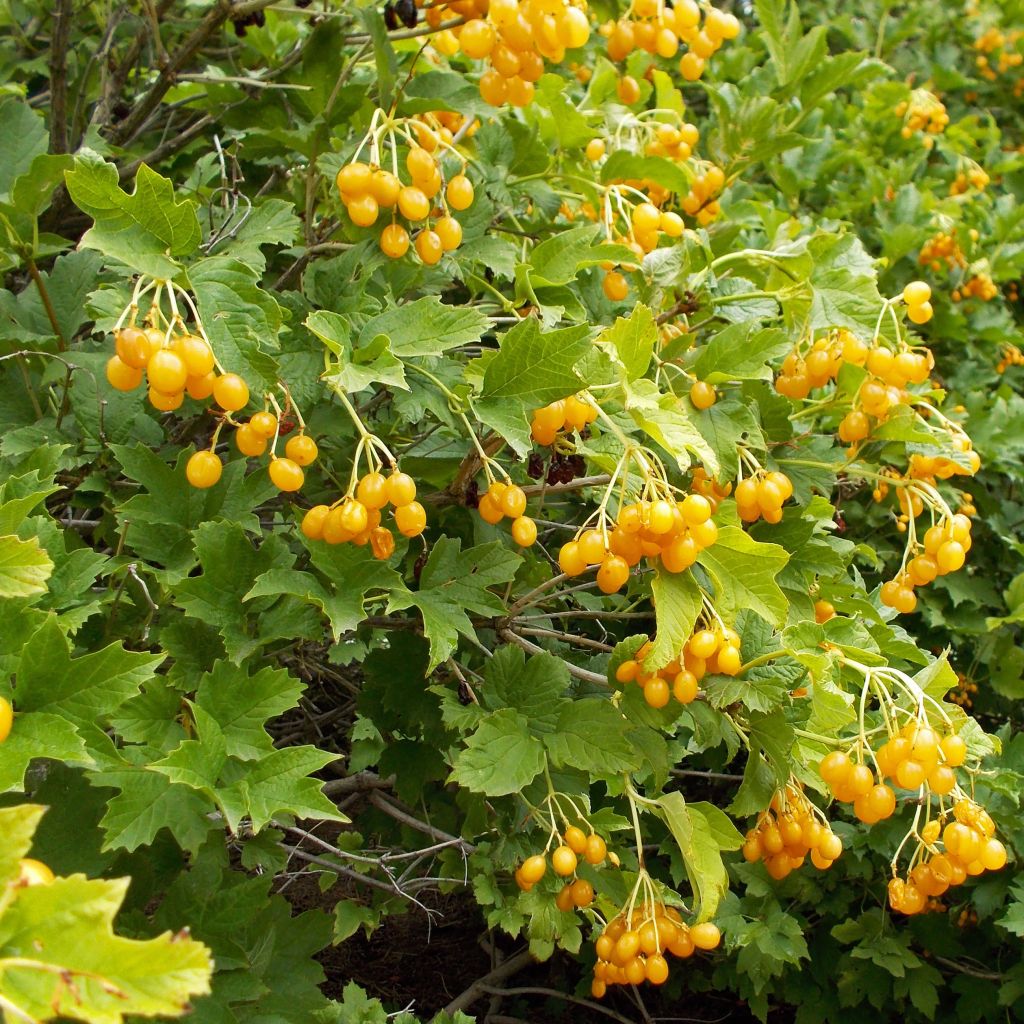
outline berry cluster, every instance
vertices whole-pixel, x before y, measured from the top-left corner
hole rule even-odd
[[[939,273],[943,268],[943,263],[950,270],[958,267],[962,268],[967,266],[967,259],[958,241],[955,228],[950,232],[939,231],[922,245],[918,258],[919,263],[922,267],[926,266]]]
[[[531,437],[539,444],[547,446],[554,445],[558,439],[568,432],[575,431],[580,434],[588,425],[596,420],[598,413],[596,406],[588,402],[582,401],[573,395],[538,409],[534,410],[531,422]]]
[[[803,865],[808,854],[814,867],[823,870],[829,868],[841,854],[843,848],[841,839],[832,832],[829,822],[818,808],[808,800],[800,783],[793,779],[785,789],[777,791],[773,797],[769,809],[761,813],[755,826],[748,831],[742,849],[744,859],[751,864],[762,859],[770,876],[780,881]]]
[[[962,195],[972,188],[982,192],[990,182],[990,177],[984,169],[975,163],[971,162],[966,167],[959,170],[950,185],[949,195]]]
[[[738,514],[743,522],[753,523],[762,518],[768,523],[774,524],[781,521],[785,502],[792,497],[793,491],[792,483],[786,474],[780,471],[766,471],[759,467],[753,474],[742,479],[736,484],[735,495]]]
[[[999,295],[999,289],[987,272],[980,271],[967,280],[957,289],[952,292],[952,298],[955,302],[964,299],[975,298],[985,302],[990,301]]]
[[[585,0],[491,0],[481,5],[470,0],[458,2],[433,4],[428,11],[427,22],[438,25],[444,12],[459,13],[470,20],[442,32],[434,45],[449,57],[460,51],[467,59],[488,61],[489,66],[479,79],[479,92],[484,101],[496,107],[507,103],[517,107],[525,107],[534,99],[536,83],[544,72],[544,62],[561,63],[567,51],[579,48],[589,40],[591,29]]]
[[[596,866],[604,863],[605,857],[617,865],[617,856],[613,860],[603,839],[593,831],[590,835],[576,825],[568,825],[562,838],[563,842],[551,851],[551,868],[560,879],[573,877],[582,857],[589,864]],[[525,859],[515,870],[515,883],[522,891],[527,893],[543,879],[548,869],[548,857],[546,853],[537,853]],[[594,897],[594,889],[588,882],[589,898],[584,902],[573,901],[572,906],[588,906]],[[587,891],[581,885],[574,893],[578,896],[583,897]],[[582,881],[576,878],[566,889]],[[558,908],[567,910],[567,906]]]
[[[1019,52],[1018,45],[1023,34],[1020,29],[1004,32],[994,26],[990,26],[974,41],[974,46],[978,53],[976,64],[979,74],[988,81],[995,82],[1000,74],[1006,74],[1024,64],[1024,54]],[[1024,77],[1018,76],[1014,86],[1014,96],[1020,96],[1024,91]]]
[[[928,150],[934,146],[934,136],[943,132],[949,123],[949,116],[943,103],[932,93],[925,89],[914,89],[909,100],[901,102],[895,109],[896,116],[902,118],[901,136],[905,139],[910,139],[916,132],[924,132],[922,143]]]
[[[413,245],[418,256],[425,265],[437,265],[444,253],[454,250],[461,244],[463,233],[462,225],[451,213],[469,209],[474,199],[474,187],[465,173],[465,160],[443,134],[422,120],[395,118],[378,109],[373,116],[369,130],[352,160],[339,170],[335,181],[339,195],[353,224],[364,228],[373,226],[384,211],[390,211],[390,222],[381,231],[379,242],[381,250],[390,258],[399,259],[407,253],[411,244],[409,227],[420,225]],[[447,154],[458,161],[459,171],[446,181],[442,157]],[[358,159],[368,144],[369,164]],[[400,169],[400,151],[404,151],[404,179]],[[389,159],[391,171],[380,166]]]
[[[514,541],[521,547],[530,547],[537,539],[537,526],[533,519],[525,515],[527,497],[522,488],[513,483],[492,480],[487,490],[480,499],[478,505],[479,514],[484,521],[494,526],[507,517],[512,520],[511,531]]]
[[[626,584],[630,569],[646,557],[652,562],[659,561],[667,572],[680,573],[695,563],[701,550],[714,544],[719,533],[712,517],[712,504],[701,495],[689,494],[678,502],[667,496],[650,500],[644,499],[621,507],[613,528],[603,521],[598,528],[585,529],[560,549],[558,559],[561,570],[571,577],[579,575],[590,566],[599,566],[597,580],[599,589],[606,594],[615,593]]]
[[[621,912],[607,923],[596,941],[597,958],[591,990],[593,997],[602,998],[610,985],[640,984],[646,981],[657,986],[663,984],[669,976],[669,964],[665,954],[681,959],[689,958],[696,950],[714,950],[721,942],[720,930],[711,921],[688,926],[676,910],[659,902],[645,900],[639,909]]]
[[[679,62],[679,72],[687,82],[697,81],[704,72],[707,60],[722,47],[723,42],[737,38],[742,27],[735,16],[708,5],[704,7],[704,20],[701,24],[701,8],[695,0],[676,0],[673,6],[662,0],[632,0],[627,12],[617,20],[603,24],[600,31],[607,41],[607,54],[612,61],[624,61],[636,48],[668,60],[675,58],[682,44],[686,49]]]
[[[958,513],[929,527],[920,544],[914,538],[907,544],[901,569],[895,578],[884,583],[880,591],[880,599],[883,605],[893,608],[902,614],[913,612],[918,604],[914,588],[927,585],[939,577],[959,570],[965,564],[967,552],[971,549],[971,521],[965,514]],[[904,515],[914,512],[913,505],[918,493],[900,490],[901,499],[908,494],[911,507]]]
[[[416,500],[416,485],[411,476],[396,469],[387,477],[375,469],[359,479],[354,494],[347,494],[331,505],[317,505],[307,511],[301,523],[302,533],[311,540],[322,540],[331,545],[350,542],[358,546],[369,544],[375,558],[385,561],[394,553],[395,543],[392,531],[381,524],[383,511],[389,503],[394,509],[394,523],[399,533],[408,538],[419,536],[426,527],[426,513],[421,503]]]
[[[997,372],[1001,374],[1005,373],[1010,367],[1024,366],[1024,354],[1018,346],[1012,344],[1008,344],[1003,347],[1000,360],[997,366]]]
[[[1002,869],[1008,859],[1005,847],[995,836],[995,825],[987,811],[967,797],[955,801],[952,810],[953,821],[947,821],[948,812],[944,811],[939,819],[930,819],[921,830],[917,847],[911,861],[911,867],[905,880],[895,876],[888,884],[888,897],[891,909],[909,916],[918,914],[937,906],[932,901],[950,888],[962,884],[967,878]]]

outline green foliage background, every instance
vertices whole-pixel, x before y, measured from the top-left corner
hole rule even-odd
[[[0,749],[0,789],[9,805],[48,805],[31,852],[61,874],[132,878],[117,927],[140,939],[187,927],[214,955],[212,993],[194,1001],[198,1022],[384,1022],[389,1011],[350,983],[339,1000],[325,996],[319,953],[449,893],[473,893],[475,927],[513,956],[521,935],[561,986],[588,992],[591,925],[553,908],[554,887],[519,895],[510,871],[547,839],[518,798],[543,799],[546,772],[588,806],[632,871],[621,776],[627,772],[661,803],[643,829],[660,877],[723,927],[724,950],[677,968],[650,1011],[712,1019],[726,1000],[764,1021],[1005,1021],[1024,1014],[1024,825],[1021,821],[1024,582],[1024,368],[997,369],[1005,346],[1020,341],[1024,166],[1016,69],[989,80],[979,74],[975,42],[986,28],[1024,29],[1021,3],[878,2],[732,5],[746,31],[716,55],[703,82],[683,87],[667,63],[643,80],[646,54],[629,58],[650,105],[681,105],[701,129],[700,151],[729,172],[721,220],[646,258],[626,305],[603,297],[598,264],[621,256],[592,225],[564,220],[551,170],[595,178],[582,146],[613,133],[624,113],[597,33],[577,59],[594,73],[585,86],[567,69],[541,79],[537,101],[522,114],[483,105],[459,58],[405,81],[421,40],[389,39],[379,10],[366,4],[185,3],[151,35],[169,4],[60,4],[0,3],[0,262],[0,693],[15,699],[15,729]],[[698,462],[732,479],[740,438],[793,477],[797,502],[780,525],[743,530],[728,506],[700,571],[743,636],[745,662],[786,646],[792,657],[707,686],[708,701],[655,713],[631,690],[617,711],[607,699],[608,649],[656,626],[664,662],[690,632],[699,604],[694,577],[633,577],[624,598],[555,592],[533,604],[559,545],[592,507],[596,489],[547,498],[540,546],[522,552],[465,506],[466,409],[478,434],[507,443],[500,459],[523,484],[529,410],[594,383],[606,386],[619,428],[660,447],[678,476]],[[825,748],[793,731],[835,734],[852,721],[839,667],[821,654],[822,641],[892,663],[972,702],[971,750],[986,758],[977,788],[1012,853],[1009,867],[952,893],[946,912],[895,921],[883,906],[888,861],[907,825],[902,816],[869,830],[835,810],[846,853],[828,873],[797,872],[779,885],[735,854],[740,829],[793,769],[803,778]],[[844,458],[827,415],[804,428],[768,382],[802,328],[873,329],[880,302],[920,275],[932,283],[936,316],[922,331],[950,407],[961,406],[984,469],[968,486],[978,510],[969,567],[922,591],[918,613],[896,621],[880,610],[876,587],[898,563],[903,540],[863,483],[838,478]],[[428,543],[402,541],[391,563],[301,539],[298,509],[234,453],[215,489],[189,490],[183,465],[213,429],[197,402],[166,418],[105,384],[111,329],[139,273],[177,278],[193,292],[220,359],[258,390],[286,380],[322,450],[299,504],[338,496],[358,438],[336,395],[349,395],[428,495]],[[464,217],[465,243],[435,269],[383,257],[372,233],[349,225],[330,185],[380,105],[397,96],[399,114],[448,109],[483,119],[469,146],[478,199]],[[692,298],[705,331],[683,362],[724,394],[706,414],[655,386],[656,315]],[[952,121],[932,150],[901,136],[894,108],[925,82],[942,97]],[[921,270],[920,247],[938,231],[956,231],[967,251],[966,270]],[[624,154],[608,177],[648,173],[674,188],[680,169]],[[950,299],[965,278],[984,271],[1001,289],[992,302]],[[607,473],[617,457],[606,433],[581,444],[590,474]],[[923,439],[913,425],[874,448],[871,459],[896,462]],[[992,177],[986,190],[950,195],[950,183],[973,161]],[[289,894],[300,873],[331,891],[300,912]],[[809,667],[826,680],[802,706],[787,696]],[[811,623],[816,595],[833,601],[841,617],[821,629]],[[610,907],[627,889],[606,869],[593,876]],[[559,615],[524,631],[516,613],[539,606]],[[725,709],[741,717],[754,745],[747,755]],[[429,848],[408,872],[390,857]],[[522,1016],[563,1012],[522,998]],[[638,1009],[625,997],[610,1004],[628,1020]],[[511,312],[528,302],[539,315],[520,322]],[[266,24],[230,31],[256,11]]]

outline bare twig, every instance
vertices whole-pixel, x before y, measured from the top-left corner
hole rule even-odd
[[[378,789],[390,789],[395,781],[393,777],[383,778],[371,772],[365,771],[341,779],[331,780],[325,783],[322,788],[325,795],[332,799],[336,797],[350,794],[356,792]]]
[[[27,269],[38,289],[43,306],[58,343],[59,351],[63,352],[67,350],[67,343],[60,326],[51,298],[33,257],[28,257],[27,262]]]
[[[533,958],[528,949],[523,949],[505,960],[484,976],[473,983],[445,1007],[445,1012],[450,1015],[466,1010],[483,995],[488,993],[489,988],[523,970],[533,962]]]
[[[596,640],[562,631],[537,627],[520,626],[516,623],[515,630],[519,635],[553,639],[563,642],[591,648],[606,653],[612,652],[614,647]]]
[[[56,154],[62,154],[68,152],[67,93],[67,60],[72,20],[72,0],[58,0],[54,11],[49,63],[51,100],[50,107],[50,152]]]
[[[440,842],[458,844],[468,853],[474,852],[476,847],[468,842],[434,827],[416,818],[387,799],[379,792],[373,792],[369,798],[370,803],[397,821],[425,834]]]
[[[611,1009],[594,1001],[578,997],[566,992],[538,986],[525,986],[501,989],[494,986],[489,983],[478,984],[481,992],[505,996],[520,995],[535,995],[559,999],[587,1008],[622,1024],[635,1024],[635,1022]]]
[[[549,653],[539,646],[509,629],[499,630],[499,637],[519,647],[528,653],[535,655]],[[567,669],[569,674],[583,681],[602,686],[608,686],[608,681],[605,675],[584,669],[560,658]]]

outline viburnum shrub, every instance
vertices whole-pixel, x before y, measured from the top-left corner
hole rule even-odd
[[[192,1013],[197,1021],[337,1022],[436,1021],[547,1019],[552,999],[615,1020],[720,1016],[723,1000],[759,1019],[995,1022],[1022,1016],[1024,746],[1015,731],[1022,684],[1024,429],[1019,283],[1024,267],[1020,61],[1024,11],[1009,3],[874,5],[633,1],[615,6],[563,0],[230,1],[88,10],[30,0],[0,15],[7,55],[0,98],[0,247],[6,278],[0,306],[0,1019],[108,1022]],[[433,956],[433,923],[451,912],[441,984],[401,965],[402,949]]]

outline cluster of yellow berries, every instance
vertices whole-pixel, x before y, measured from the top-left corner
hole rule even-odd
[[[592,866],[599,866],[607,859],[617,866],[618,858],[607,850],[606,841],[593,831],[589,835],[577,826],[570,826],[565,829],[562,843],[553,850],[550,857],[552,869],[555,875],[565,878],[575,875],[580,857]],[[526,859],[515,871],[515,880],[521,891],[528,892],[545,876],[549,859],[543,854],[534,854]],[[574,891],[577,897],[589,896],[584,902],[573,901],[574,906],[581,907],[589,905],[593,898],[593,890],[587,882],[588,890],[581,887]],[[566,910],[570,907],[559,907]]]
[[[753,475],[745,478],[737,483],[735,493],[738,514],[743,522],[753,523],[762,518],[767,522],[774,524],[782,520],[784,503],[793,495],[793,484],[785,473],[778,471],[766,471],[762,469]]]
[[[699,494],[690,494],[680,501],[663,498],[639,501],[623,506],[612,530],[606,527],[585,529],[560,549],[558,560],[562,571],[571,577],[579,575],[590,566],[598,566],[597,581],[599,589],[606,594],[616,593],[628,580],[630,569],[646,557],[651,563],[658,562],[670,573],[682,572],[694,564],[701,550],[714,544],[718,536],[717,526],[711,518],[712,506],[708,499]]]
[[[979,51],[975,61],[980,75],[990,82],[997,80],[998,76],[1021,66],[1024,61],[1024,55],[1017,50],[1018,43],[1023,33],[1019,30],[1013,30],[1005,33],[993,25],[986,30],[974,42],[975,49]],[[1024,79],[1018,78],[1015,84],[1015,95],[1019,95],[1024,87]]]
[[[990,301],[999,295],[999,289],[987,272],[979,272],[969,279],[956,290],[951,293],[953,301],[974,298],[985,302]]]
[[[479,80],[479,92],[484,101],[494,106],[509,104],[523,108],[534,99],[536,83],[544,72],[544,62],[559,63],[564,59],[566,52],[583,46],[590,37],[591,28],[585,0],[490,0],[489,4],[462,0],[462,2],[433,4],[428,12],[428,23],[439,23],[445,9],[469,19],[463,24],[443,31],[434,38],[434,46],[449,57],[458,52],[473,60],[485,60],[490,64]]]
[[[588,425],[596,420],[598,413],[596,406],[588,402],[583,401],[574,396],[570,396],[565,399],[556,401],[533,411],[531,423],[531,438],[539,444],[547,446],[553,445],[560,436],[569,431],[582,432]]]
[[[919,843],[912,862],[917,861],[905,879],[894,877],[888,884],[889,903],[892,909],[909,916],[929,910],[929,901],[964,882],[966,878],[1001,869],[1006,864],[1007,854],[1004,844],[995,837],[995,825],[987,811],[972,800],[965,797],[955,801],[952,808],[953,821],[948,821],[948,812],[944,811],[939,819],[930,819],[921,830]]]
[[[959,243],[954,229],[950,232],[941,231],[937,233],[923,244],[918,257],[918,261],[921,266],[927,266],[936,272],[942,271],[944,263],[950,271],[956,267],[966,267],[967,259]]]
[[[527,497],[522,488],[515,484],[494,480],[480,499],[478,506],[479,514],[484,521],[494,526],[507,517],[512,520],[511,531],[514,541],[521,547],[530,547],[537,539],[537,526],[533,519],[525,515]]]
[[[814,340],[809,349],[798,346],[786,356],[775,381],[776,390],[784,396],[799,400],[806,399],[813,389],[825,386],[834,381],[845,363],[864,366],[869,354],[868,346],[847,329],[841,328]]]
[[[920,548],[915,544],[904,561],[904,568],[895,578],[883,584],[880,591],[881,604],[908,615],[916,609],[917,599],[914,588],[927,585],[939,577],[959,570],[965,564],[967,552],[971,549],[971,520],[965,515],[958,513],[928,528]]]
[[[666,59],[675,59],[682,44],[686,49],[679,61],[679,71],[685,81],[694,82],[702,76],[708,59],[719,50],[725,41],[734,39],[740,34],[741,24],[734,15],[706,4],[702,25],[701,8],[695,0],[677,0],[673,6],[661,0],[633,0],[624,17],[603,24],[600,31],[607,41],[607,52],[610,59],[617,62],[625,60],[633,51],[639,49]]]
[[[652,646],[650,641],[645,642],[631,659],[624,660],[616,669],[615,679],[625,685],[635,682],[642,688],[646,704],[659,709],[667,705],[671,696],[683,705],[691,703],[697,698],[700,681],[708,674],[737,675],[743,666],[740,652],[741,638],[737,632],[716,622],[712,625],[698,625],[677,658],[655,671],[645,671],[643,663]]]
[[[180,408],[186,394],[197,401],[212,397],[224,412],[238,411],[249,402],[249,390],[244,380],[236,374],[228,373],[217,375],[213,351],[205,337],[183,330],[163,331],[153,326],[145,327],[128,326],[115,330],[115,353],[106,364],[106,377],[111,386],[120,391],[130,391],[140,387],[145,376],[150,404],[162,413]]]
[[[711,503],[713,513],[717,510],[720,502],[729,496],[732,491],[732,483],[722,484],[708,476],[703,466],[698,466],[693,471],[691,483],[691,491],[704,497]]]
[[[957,785],[954,769],[963,765],[967,754],[966,745],[961,737],[951,733],[941,737],[929,724],[915,721],[909,723],[881,744],[872,754],[879,774],[877,779],[871,767],[861,761],[855,763],[846,752],[834,751],[820,761],[819,773],[837,801],[853,804],[853,810],[858,819],[869,825],[891,817],[896,807],[895,791],[884,780],[891,779],[899,789],[917,790],[943,797],[952,793]]]
[[[909,139],[917,132],[924,132],[923,145],[930,149],[934,144],[934,135],[942,133],[950,120],[944,104],[932,93],[925,89],[915,89],[908,101],[901,102],[895,109],[896,116],[904,119],[900,135],[905,139]]]
[[[1001,374],[1006,372],[1006,370],[1012,366],[1024,366],[1024,354],[1017,345],[1009,344],[1003,348],[1000,360],[997,366],[997,372]]]
[[[406,147],[405,164],[408,181],[403,181],[398,172],[397,143],[394,130],[387,135],[388,140],[395,149],[394,172],[356,159],[344,165],[337,174],[336,184],[340,197],[353,224],[360,227],[373,227],[383,211],[391,211],[391,222],[383,228],[379,241],[380,248],[389,258],[398,259],[405,255],[412,244],[421,261],[427,265],[437,265],[444,253],[456,249],[462,242],[463,228],[451,211],[464,211],[473,204],[475,187],[462,169],[445,183],[440,154],[441,150],[455,152],[449,144],[443,142],[436,131],[421,121],[410,122],[410,144]],[[408,229],[415,224],[421,224],[413,244]],[[415,131],[416,139],[412,141],[411,131]]]
[[[948,693],[948,699],[953,703],[964,708],[969,708],[973,706],[973,697],[978,691],[978,686],[976,682],[962,673],[957,673],[957,686]]]
[[[392,531],[381,524],[383,511],[389,503],[393,508],[395,528],[405,537],[413,538],[425,531],[426,513],[421,503],[416,500],[416,485],[411,476],[396,469],[388,477],[377,471],[370,471],[359,480],[354,494],[346,495],[330,506],[322,504],[307,510],[301,524],[302,533],[310,540],[322,540],[331,545],[351,542],[358,546],[369,545],[375,558],[385,561],[394,553],[395,543]]]
[[[949,195],[961,195],[973,188],[979,191],[984,190],[991,180],[988,173],[976,163],[964,170],[959,170],[950,186]]]
[[[303,486],[305,478],[304,468],[312,464],[318,456],[318,445],[303,429],[286,441],[284,458],[276,455],[276,446],[280,430],[279,419],[274,413],[264,410],[245,422],[237,424],[235,434],[236,448],[246,457],[262,457],[270,444],[271,456],[268,471],[272,483],[282,492],[296,492]],[[199,489],[209,488],[218,482],[222,474],[222,463],[211,445],[210,449],[197,451],[190,458],[186,466],[186,475],[191,485]]]
[[[833,833],[827,819],[807,798],[800,783],[792,780],[785,789],[777,791],[773,797],[769,809],[760,814],[757,824],[747,832],[742,849],[743,858],[750,864],[762,859],[770,876],[777,881],[784,879],[793,871],[802,867],[808,854],[815,868],[827,870],[841,854],[843,849],[841,839]]]
[[[610,985],[640,984],[646,981],[657,986],[663,984],[669,976],[669,964],[665,954],[681,959],[689,958],[697,949],[708,951],[718,947],[722,938],[718,927],[710,921],[688,926],[676,909],[651,900],[630,913],[623,911],[607,923],[596,941],[596,958],[591,993],[596,998],[602,998]]]

